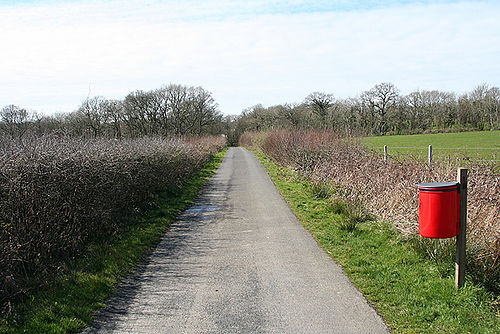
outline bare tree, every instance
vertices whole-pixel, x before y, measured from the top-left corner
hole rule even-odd
[[[211,93],[205,90],[201,87],[197,87],[192,89],[192,97],[191,102],[192,106],[192,110],[194,114],[194,119],[196,123],[197,130],[197,134],[201,135],[205,127],[211,124],[216,120],[219,115],[218,106],[212,96]]]
[[[2,122],[2,128],[4,128],[4,131],[12,137],[19,137],[23,136],[28,129],[29,123],[32,119],[34,115],[29,113],[26,109],[13,105],[8,105],[1,109],[0,114],[0,119]]]
[[[490,130],[500,129],[500,89],[497,87],[491,87],[488,91],[486,97],[487,103],[487,115],[489,123]]]
[[[288,103],[278,106],[278,113],[285,123],[285,127],[288,126],[293,129],[297,129],[301,127],[301,123],[304,123],[304,118],[301,111],[301,105],[296,103],[294,104],[289,104]]]
[[[103,106],[104,112],[111,128],[112,136],[118,138],[122,138],[122,125],[124,118],[124,108],[122,100],[103,100]]]
[[[305,103],[311,107],[313,113],[317,115],[321,123],[320,127],[325,127],[323,128],[332,127],[329,123],[329,109],[333,104],[335,100],[332,94],[327,94],[320,92],[313,92],[305,98]]]
[[[498,125],[498,118],[500,99],[498,87],[490,87],[488,84],[484,83],[474,88],[472,92],[466,96],[470,106],[472,122],[479,128],[482,129],[486,128],[495,129]]]
[[[162,87],[151,92],[152,106],[156,110],[159,126],[161,129],[161,135],[168,136],[170,132],[170,126],[169,122],[171,117],[171,111],[169,103],[169,96],[168,87]]]
[[[190,106],[188,101],[189,95],[189,88],[181,85],[170,84],[170,85],[166,87],[167,99],[172,121],[172,125],[174,129],[175,135],[182,135],[186,133],[188,128],[192,126],[189,121],[190,115]]]
[[[395,86],[391,83],[382,83],[376,85],[371,89],[363,94],[369,105],[373,110],[379,117],[377,124],[377,131],[379,134],[383,134],[387,132],[387,115],[389,108],[393,107],[395,102],[399,95],[399,92]]]
[[[148,93],[141,90],[137,90],[128,94],[125,98],[123,103],[124,111],[124,121],[127,125],[129,135],[134,136],[144,136],[150,134],[147,116],[147,109],[148,101],[147,101],[149,97]]]
[[[108,115],[105,106],[106,102],[105,97],[97,96],[92,98],[87,98],[82,104],[76,112],[82,115],[86,125],[89,130],[94,138],[102,136],[105,123],[107,122]]]

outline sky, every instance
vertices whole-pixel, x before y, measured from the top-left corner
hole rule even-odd
[[[171,83],[202,87],[212,93],[223,114],[238,114],[244,109],[259,103],[268,106],[289,102],[301,102],[309,93],[317,91],[333,94],[337,98],[353,97],[381,82],[391,82],[404,94],[417,90],[438,90],[464,93],[483,83],[500,87],[500,1],[409,1],[283,0],[279,1],[247,0],[152,0],[140,1],[124,0],[50,1],[34,0],[0,1],[0,107],[12,104],[45,114],[74,111],[90,95],[122,100],[131,91],[155,89]]]

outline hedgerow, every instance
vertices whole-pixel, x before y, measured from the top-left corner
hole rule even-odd
[[[117,233],[128,225],[130,216],[152,204],[157,194],[170,187],[178,187],[184,179],[202,166],[211,156],[225,145],[224,137],[193,138],[189,139],[175,138],[169,139],[149,138],[118,140],[110,139],[87,139],[56,136],[41,136],[43,137],[1,138],[0,143],[0,293],[1,311],[8,311],[10,302],[18,296],[37,286],[43,279],[58,271],[66,260],[77,257],[94,241]]]
[[[333,203],[340,198],[355,206],[361,206],[381,219],[393,222],[394,226],[418,248],[431,257],[447,256],[452,259],[454,252],[454,239],[448,239],[434,243],[418,236],[418,196],[417,183],[451,181],[456,179],[457,167],[469,167],[468,196],[468,227],[467,231],[468,271],[475,281],[480,281],[492,291],[499,293],[500,269],[500,228],[499,224],[500,210],[500,178],[498,167],[494,164],[455,159],[435,163],[430,167],[419,159],[414,159],[410,156],[384,161],[380,155],[366,148],[354,139],[340,138],[332,132],[302,132],[276,131],[265,133],[245,133],[240,140],[241,145],[260,149],[280,164],[294,169],[316,185],[322,196],[330,196]]]

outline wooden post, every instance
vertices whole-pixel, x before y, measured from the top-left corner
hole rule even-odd
[[[458,168],[457,175],[457,182],[459,183],[460,201],[459,233],[456,238],[456,259],[455,282],[457,288],[461,288],[464,284],[465,272],[465,262],[466,252],[466,232],[467,210],[467,191],[468,169],[464,168]]]
[[[432,167],[432,145],[429,145],[428,148],[428,161],[429,167]]]
[[[387,161],[387,145],[384,145],[384,161]]]

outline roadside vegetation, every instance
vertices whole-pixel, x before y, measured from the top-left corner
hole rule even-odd
[[[333,132],[296,132],[278,131],[267,133],[247,133],[242,136],[240,141],[243,146],[257,148],[270,156],[274,161],[297,172],[314,184],[320,195],[328,198],[333,202],[340,199],[348,202],[351,206],[361,208],[376,216],[383,221],[391,222],[397,230],[417,247],[426,251],[431,259],[446,254],[452,259],[455,240],[449,239],[433,243],[418,235],[418,198],[417,183],[451,181],[455,181],[457,167],[467,167],[470,171],[468,191],[467,265],[470,279],[483,285],[496,294],[500,294],[500,241],[499,226],[500,208],[497,204],[500,200],[500,176],[494,164],[459,160],[449,160],[429,166],[418,159],[391,159],[384,161],[382,157],[356,142],[345,138],[338,138]]]
[[[88,323],[92,314],[113,291],[115,283],[153,247],[170,222],[194,197],[221,157],[217,155],[206,170],[199,172],[214,155],[226,146],[225,122],[211,93],[200,87],[171,84],[150,91],[135,90],[121,100],[109,99],[101,96],[87,97],[72,113],[43,115],[16,105],[7,105],[0,110],[0,332],[58,332],[73,331]]]
[[[184,139],[145,138],[116,140],[110,139],[90,139],[50,136],[34,137],[26,136],[21,138],[2,138],[0,145],[0,261],[2,268],[0,275],[0,289],[1,315],[8,317],[26,312],[18,308],[18,302],[37,297],[37,290],[54,287],[54,277],[71,274],[71,279],[78,279],[78,263],[82,258],[92,253],[115,238],[120,239],[123,232],[136,230],[138,220],[133,218],[156,207],[159,199],[173,202],[175,192],[179,191],[188,179],[207,163],[210,157],[225,146],[225,139],[221,137],[211,137]],[[144,234],[150,229],[159,232],[158,227],[144,225]],[[97,289],[94,297],[101,301],[103,295]],[[171,209],[178,210],[180,204],[176,204]],[[94,260],[90,260],[89,266],[96,265]],[[126,259],[124,264],[129,265],[130,261]],[[94,256],[102,256],[98,251]],[[93,289],[84,294],[92,294]],[[128,238],[135,238],[133,233]],[[165,219],[161,223],[166,226]]]
[[[301,222],[311,233],[328,254],[340,264],[345,272],[381,315],[394,333],[500,333],[500,316],[497,297],[482,285],[474,283],[469,276],[464,287],[458,292],[454,285],[454,262],[449,246],[435,245],[403,233],[390,223],[375,220],[374,216],[367,211],[366,207],[354,203],[346,198],[332,195],[341,189],[334,190],[327,185],[318,183],[291,166],[285,167],[279,164],[279,158],[262,153],[261,148],[253,146],[257,155],[266,168],[277,187]]]

